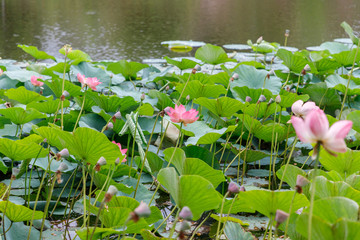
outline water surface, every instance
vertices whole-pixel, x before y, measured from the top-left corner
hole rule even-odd
[[[71,44],[73,48],[85,51],[95,60],[110,59],[115,60],[124,59],[139,60],[147,58],[158,58],[165,55],[172,56],[184,56],[193,55],[195,51],[185,54],[172,53],[159,43],[169,40],[189,40],[202,41],[218,45],[246,43],[249,38],[255,41],[259,36],[263,36],[266,41],[284,43],[284,33],[287,28],[291,31],[288,45],[300,48],[320,44],[325,41],[330,41],[335,38],[346,36],[339,23],[346,20],[356,30],[360,30],[360,1],[355,0],[179,0],[30,0],[1,0],[0,33],[0,57],[20,60],[29,57],[17,48],[17,44],[33,45],[53,55],[60,57],[58,50],[65,44]]]

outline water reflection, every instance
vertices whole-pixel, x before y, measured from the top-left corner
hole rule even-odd
[[[283,43],[285,29],[291,29],[290,38],[288,44],[301,48],[311,45],[317,45],[324,41],[328,41],[334,38],[346,36],[340,25],[341,21],[346,21],[359,31],[360,22],[358,13],[360,9],[360,1],[352,0],[250,0],[170,0],[158,0],[154,1],[142,0],[106,0],[102,1],[86,0],[1,0],[0,54],[1,58],[10,58],[21,59],[28,56],[15,46],[19,44],[35,45],[40,49],[59,57],[58,49],[68,42],[76,49],[80,49],[88,53],[94,59],[124,59],[139,60],[150,57],[175,56],[180,54],[171,53],[165,48],[161,46],[160,42],[168,40],[190,40],[203,41],[219,45],[233,43],[245,43],[247,39],[255,40],[262,35],[265,40]]]

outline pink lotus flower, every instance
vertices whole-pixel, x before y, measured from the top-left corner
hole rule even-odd
[[[123,154],[121,155],[125,155],[124,160],[123,158],[122,162],[126,162],[127,161],[126,158],[127,157],[126,154],[128,150],[129,149],[122,149],[121,144],[119,143],[117,143],[114,141],[111,142],[117,145],[118,145],[119,148],[121,153]]]
[[[199,118],[198,116],[197,118],[198,111],[197,111],[194,109],[192,109],[188,111],[186,111],[185,107],[182,105],[179,106],[175,105],[175,109],[174,109],[171,107],[169,107],[165,108],[165,112],[170,116],[170,120],[173,122],[178,123],[183,123],[185,127],[188,123],[192,123],[198,120]]]
[[[0,77],[2,75],[4,71],[0,68]]]
[[[86,86],[90,87],[92,90],[96,90],[96,86],[102,83],[103,82],[99,82],[99,81],[96,77],[92,78],[86,78],[83,74],[82,76],[79,72],[77,75],[77,77],[79,81],[79,82],[83,84],[83,87]]]
[[[31,78],[31,82],[34,86],[38,86],[39,87],[43,86],[44,83],[40,81],[36,80],[39,79],[41,79],[41,77],[33,76]]]
[[[305,103],[301,100],[299,100],[294,103],[293,104],[291,108],[295,116],[300,117],[304,119],[308,113],[315,109],[319,109],[314,102],[307,102],[304,104]]]
[[[344,139],[352,127],[352,121],[344,120],[338,121],[329,128],[329,123],[327,118],[325,114],[321,109],[315,109],[309,112],[304,120],[301,118],[292,116],[291,121],[295,130],[297,135],[302,142],[307,143],[311,143],[322,144],[323,146],[330,154],[335,155],[334,152],[338,152],[342,153],[347,151],[347,147]],[[314,153],[315,155],[318,153]]]

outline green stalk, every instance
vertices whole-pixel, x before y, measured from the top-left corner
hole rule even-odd
[[[311,187],[310,204],[309,209],[308,228],[308,240],[311,240],[312,236],[311,234],[312,232],[312,221],[313,211],[315,195],[316,182],[315,184],[316,179],[319,161],[320,151],[320,143],[317,143],[314,150],[314,153],[317,153],[315,161],[314,173],[312,178]]]
[[[285,168],[282,176],[281,179],[279,186],[279,190],[281,190],[282,185],[284,177],[286,173],[287,169],[288,166],[294,150],[295,148],[296,143],[297,141],[297,137],[295,137],[294,141],[293,146],[290,153],[288,157],[288,160],[285,166]]]
[[[211,215],[212,213],[211,211],[207,216],[195,229],[192,234],[191,238],[188,240],[193,240],[194,236],[195,238],[196,233],[200,228],[207,220]]]
[[[82,227],[87,226],[86,221],[87,223],[86,210],[87,212],[86,207],[86,180],[87,174],[85,172],[85,164],[87,164],[83,162],[82,170],[83,180],[83,206],[84,210],[83,221],[84,221]],[[88,227],[87,230],[88,232]]]
[[[173,225],[170,231],[170,234],[168,239],[171,240],[173,235],[175,231],[176,223],[177,223],[179,219],[178,217],[180,212],[180,208],[179,207],[176,215],[175,220],[173,223]]]
[[[81,109],[79,113],[78,117],[75,123],[73,131],[74,132],[79,121],[81,117],[82,112],[84,107],[86,95],[86,87],[85,90],[82,104]]]
[[[348,79],[348,80],[346,88],[344,95],[344,96],[341,108],[339,116],[339,119],[341,119],[341,117],[345,103],[347,96],[349,86],[352,74],[354,70],[354,67],[356,60],[359,49],[360,41],[358,41],[357,49],[355,55],[352,66]]]
[[[45,177],[47,176],[47,172],[50,170],[50,166],[52,161],[54,158],[51,158],[47,168],[42,177],[38,191],[35,201],[35,203],[33,209],[33,213],[31,218],[29,231],[28,233],[27,240],[29,240],[32,228],[34,217],[38,201],[40,195],[41,189],[44,183]]]
[[[159,229],[168,219],[173,213],[176,209],[177,207],[177,206],[176,204],[172,210],[168,215],[161,223],[153,232],[154,233],[156,233]]]
[[[284,239],[286,239],[287,235],[288,227],[290,219],[290,215],[287,219],[285,228]],[[291,214],[294,200],[297,192],[295,191],[294,190],[294,194],[292,198],[289,210],[289,214]]]
[[[222,216],[223,212],[223,209],[226,198],[229,194],[231,192],[227,191],[222,200],[222,204],[221,206],[219,219],[217,229],[216,236],[216,240],[219,240],[220,238],[219,234],[221,223]]]
[[[42,234],[45,222],[45,218],[46,218],[48,212],[48,208],[51,200],[51,198],[53,191],[56,179],[55,174],[54,174],[53,178],[49,192],[49,193],[45,207],[44,212],[44,213],[41,226],[40,235],[40,239],[42,238]]]
[[[62,95],[65,89],[65,81],[66,67],[67,55],[68,51],[65,50],[64,68],[63,75],[62,84],[62,88],[61,95]],[[64,101],[60,101],[61,103],[61,128],[62,130],[64,126],[63,124],[64,108]],[[56,119],[56,116],[55,117]],[[54,120],[55,122],[55,119]],[[76,128],[76,125],[75,126]]]
[[[139,185],[141,176],[143,171],[144,165],[145,167],[145,162],[147,161],[146,159],[149,148],[152,138],[156,125],[156,124],[158,120],[159,114],[157,114],[153,127],[152,131],[150,135],[150,137],[148,142],[147,147],[142,164],[139,175],[136,186],[134,194],[134,199],[136,196],[137,190]]]

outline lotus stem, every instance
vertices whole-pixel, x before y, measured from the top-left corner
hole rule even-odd
[[[216,236],[216,240],[218,240],[220,238],[219,234],[220,230],[221,222],[223,211],[224,205],[226,198],[229,194],[231,192],[227,191],[222,200],[222,203],[220,211],[219,219],[217,229]]]
[[[79,114],[74,126],[73,131],[73,133],[76,129],[78,123],[81,117],[82,112],[84,108],[86,96],[86,88],[85,86],[85,90],[82,104]]]
[[[314,149],[314,153],[318,155],[316,155],[314,170],[314,173],[312,178],[311,187],[310,204],[309,209],[308,228],[308,240],[311,240],[312,238],[312,221],[314,202],[315,197],[316,179],[319,162],[320,150],[321,145],[319,144],[321,143],[317,143]]]
[[[345,103],[347,96],[348,91],[351,79],[352,74],[354,70],[354,66],[356,62],[357,55],[359,50],[360,43],[360,39],[358,42],[357,48],[353,62],[348,79],[347,85],[345,91],[343,101],[341,107],[340,113],[339,116],[339,121],[341,118],[342,114]]]

